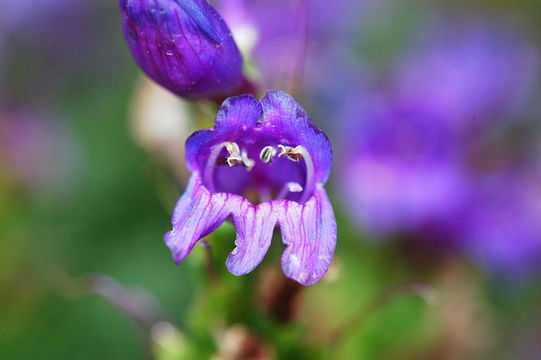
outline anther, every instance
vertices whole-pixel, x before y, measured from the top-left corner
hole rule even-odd
[[[226,149],[229,154],[229,155],[226,160],[227,164],[231,167],[238,164],[243,163],[243,160],[241,156],[240,149],[237,143],[233,142],[225,142],[224,144]]]
[[[315,184],[314,180],[315,172],[314,164],[309,152],[303,146],[299,145],[294,148],[290,146],[278,145],[281,150],[279,157],[285,155],[291,160],[297,162],[303,159],[305,163],[306,169],[306,179],[303,192],[299,200],[300,203],[305,203],[314,191]]]
[[[297,162],[304,158],[302,154],[304,149],[303,147],[299,145],[294,148],[290,146],[278,145],[278,146],[281,150],[282,151],[278,154],[278,158],[279,157],[286,155],[290,160]]]
[[[270,163],[274,157],[275,155],[276,157],[277,152],[276,148],[272,146],[265,146],[261,151],[259,155],[260,159],[265,163]]]

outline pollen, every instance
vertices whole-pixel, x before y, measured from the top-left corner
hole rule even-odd
[[[282,156],[286,155],[288,159],[297,162],[304,158],[302,154],[304,149],[303,147],[299,145],[295,147],[280,145],[278,145],[281,151],[278,155],[278,157],[282,157]]]
[[[240,149],[237,143],[233,142],[225,142],[225,147],[229,155],[226,159],[227,164],[231,167],[236,165],[239,164],[243,163],[243,160],[241,154]]]
[[[265,163],[270,163],[273,159],[276,156],[277,152],[276,148],[272,146],[265,146],[261,151],[259,155],[260,159]]]

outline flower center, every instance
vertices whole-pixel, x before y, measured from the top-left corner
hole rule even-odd
[[[314,166],[312,158],[304,146],[300,145],[294,146],[279,144],[252,143],[246,144],[227,141],[213,146],[210,150],[203,174],[203,181],[206,187],[213,193],[222,192],[235,193],[247,197],[251,202],[256,203],[278,199],[286,199],[303,203],[307,201],[314,191]]]

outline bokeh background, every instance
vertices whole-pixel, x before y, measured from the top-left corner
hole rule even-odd
[[[214,250],[211,255],[199,246],[182,266],[175,266],[161,238],[170,224],[170,212],[186,181],[182,142],[195,129],[211,125],[216,108],[210,103],[186,103],[144,79],[124,41],[116,0],[0,0],[0,359],[539,359],[541,352],[541,146],[540,138],[541,3],[534,1],[311,0],[309,18],[309,36],[303,83],[297,96],[315,122],[328,133],[335,150],[335,166],[328,189],[338,218],[338,248],[330,273],[317,285],[301,289],[282,279],[279,267],[280,244],[277,237],[270,254],[254,273],[238,278],[225,271],[224,259],[233,246],[234,230],[228,223],[208,239]],[[245,56],[247,73],[264,89],[287,89],[296,65],[300,5],[295,0],[212,1],[224,16]]]

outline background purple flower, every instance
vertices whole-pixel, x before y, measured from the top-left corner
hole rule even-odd
[[[451,215],[463,201],[467,187],[462,175],[459,160],[461,145],[449,119],[426,109],[399,103],[390,103],[383,99],[377,99],[368,103],[349,118],[349,146],[343,150],[340,165],[342,172],[339,180],[346,190],[345,202],[351,212],[367,231],[382,236],[419,228]],[[355,125],[353,116],[363,120]]]
[[[222,10],[224,17],[235,33],[236,28],[250,28],[254,39],[253,49],[249,49],[255,61],[265,86],[269,88],[283,88],[287,86],[294,74],[297,58],[303,44],[303,25],[302,20],[303,0],[277,0],[273,1],[259,0],[218,0],[218,8]],[[326,76],[322,71],[322,64],[337,66],[336,60],[345,56],[352,56],[353,40],[364,18],[368,13],[367,9],[372,5],[372,1],[339,0],[330,2],[325,0],[309,0],[308,5],[308,53],[303,67],[303,71]]]
[[[440,29],[430,26],[412,47],[412,52],[397,61],[396,71],[376,90],[349,97],[349,109],[343,113],[343,135],[348,145],[341,148],[340,181],[344,202],[353,217],[365,231],[377,237],[404,235],[427,242],[438,242],[442,245],[457,244],[483,263],[500,272],[509,270],[524,274],[533,268],[531,259],[538,258],[541,248],[539,227],[535,225],[539,219],[539,209],[532,205],[539,196],[532,193],[529,177],[515,172],[514,159],[501,161],[511,151],[509,142],[496,140],[498,133],[505,133],[513,126],[532,127],[525,119],[532,113],[531,100],[538,67],[537,52],[506,27],[459,21],[442,23]],[[531,168],[534,162],[530,159],[522,167]]]
[[[416,104],[451,117],[462,129],[470,129],[479,122],[492,122],[498,119],[509,119],[518,113],[531,95],[538,70],[538,51],[529,44],[525,44],[520,35],[502,25],[483,22],[475,18],[459,21],[448,20],[425,28],[408,55],[400,59],[392,80],[396,97],[409,104]]]
[[[535,271],[539,269],[539,260],[541,256],[541,195],[539,174],[512,174],[492,174],[481,181],[471,194],[470,204],[471,208],[464,212],[466,227],[463,240],[465,249],[488,269],[509,280],[522,280]]]

